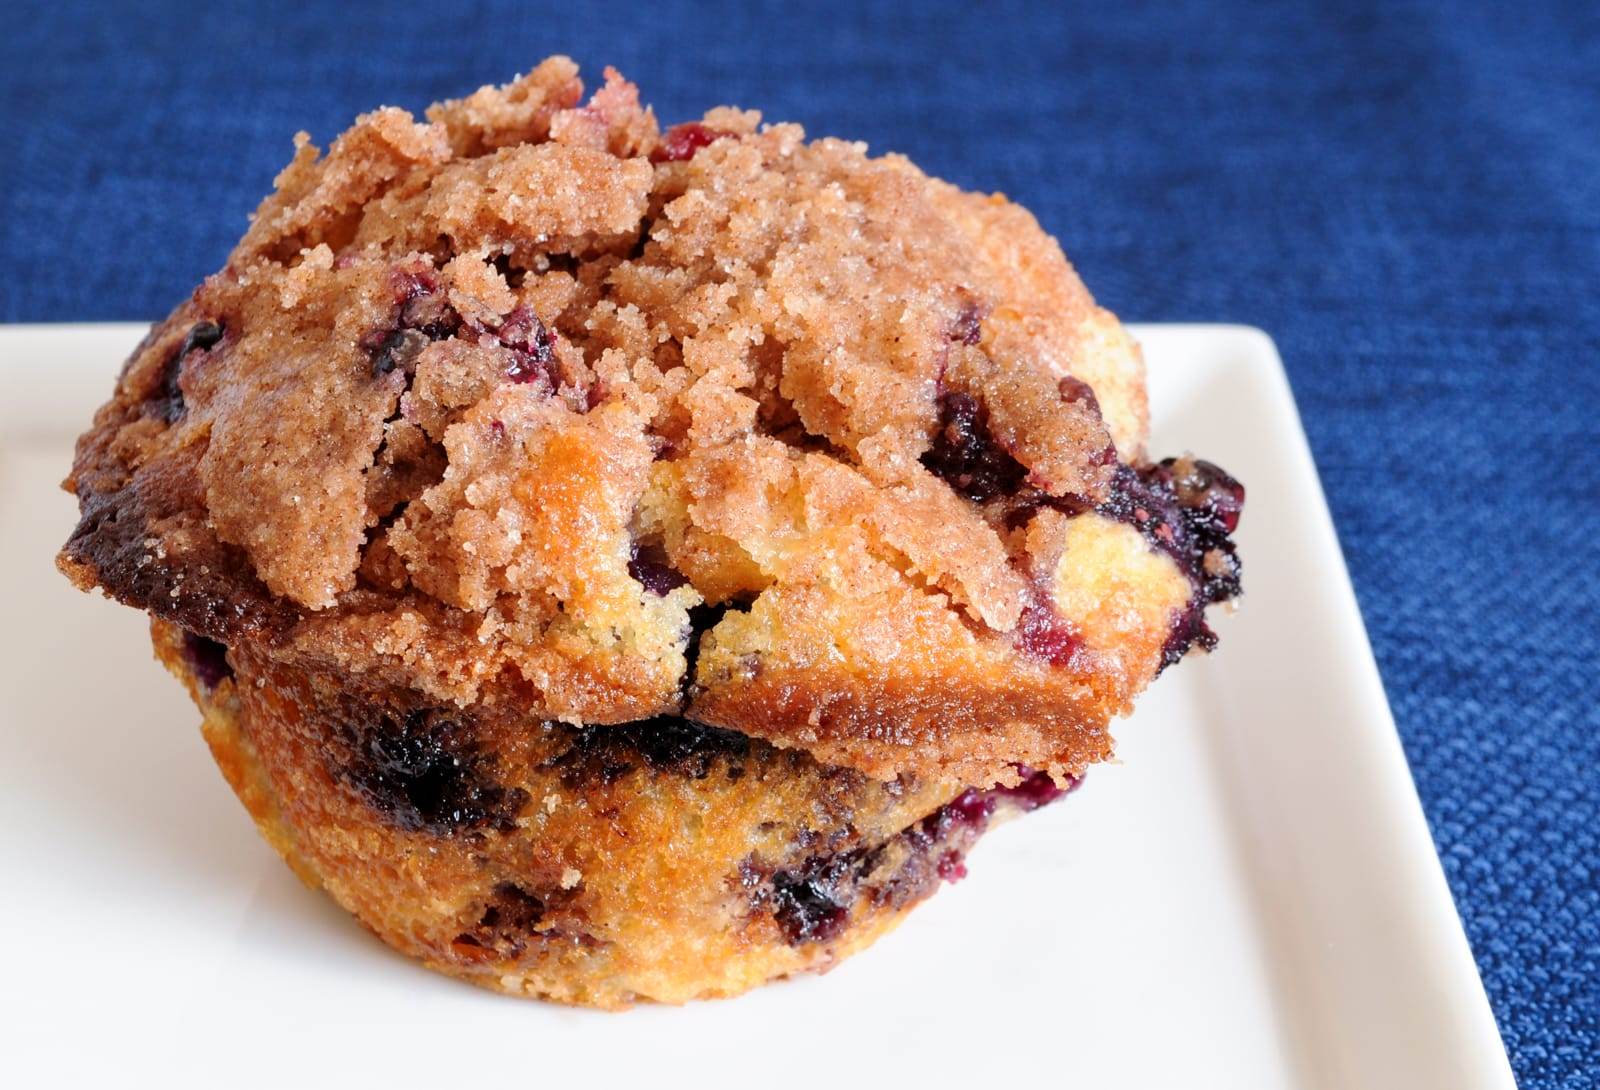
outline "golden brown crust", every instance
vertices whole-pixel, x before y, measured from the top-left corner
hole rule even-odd
[[[1074,776],[1112,754],[1112,738],[1107,730],[1086,725],[1108,718],[1088,688],[1063,696],[1061,684],[1037,691],[964,677],[961,691],[930,690],[924,678],[864,678],[853,674],[806,671],[804,687],[778,677],[747,677],[715,686],[693,705],[697,717],[712,725],[761,722],[760,735],[782,739],[826,761],[846,762],[870,775],[889,778],[898,769],[917,763],[918,751],[959,749],[962,757],[946,761],[941,768],[954,778],[978,782],[1017,762]],[[990,725],[988,730],[972,730],[973,721]]]
[[[204,733],[220,765],[269,842],[313,885],[322,886],[384,940],[437,969],[497,990],[615,1009],[643,998],[667,1002],[735,994],[769,979],[828,967],[879,937],[934,888],[990,820],[971,826],[952,818],[941,831],[928,818],[962,792],[957,785],[900,780],[886,784],[736,735],[681,726],[647,738],[623,728],[600,734],[562,726],[467,723],[440,719],[432,710],[354,698],[341,679],[291,671],[230,651],[226,676],[205,683],[179,629],[157,621],[152,632],[159,657],[184,682],[204,713]]]

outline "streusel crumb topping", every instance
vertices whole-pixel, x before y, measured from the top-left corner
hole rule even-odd
[[[510,84],[429,108],[425,121],[392,107],[364,115],[322,155],[305,136],[233,255],[140,348],[80,449],[72,480],[86,512],[61,561],[68,572],[221,643],[251,642],[279,661],[335,669],[485,714],[606,725],[677,712],[888,778],[909,768],[985,783],[1018,762],[1065,775],[1110,752],[1106,724],[1163,665],[1205,631],[1199,570],[1238,571],[1225,535],[1203,539],[1187,524],[1219,491],[1189,503],[1143,470],[1146,414],[1140,354],[1029,213],[1000,196],[965,193],[892,156],[724,107],[664,132],[633,86],[611,70],[587,102],[573,62],[557,56]],[[1167,507],[1131,506],[1134,486],[1159,490]]]

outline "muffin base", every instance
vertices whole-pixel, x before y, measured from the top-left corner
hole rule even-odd
[[[1062,792],[1046,775],[1019,772],[1013,783],[981,791],[906,777],[885,783],[742,735],[673,720],[586,729],[551,723],[466,723],[437,709],[398,707],[346,689],[345,679],[283,668],[156,621],[151,629],[157,656],[185,685],[202,713],[202,732],[220,768],[266,839],[309,886],[323,889],[385,942],[434,969],[499,992],[613,1010],[644,1000],[672,1003],[736,995],[772,979],[825,970],[886,934],[943,881],[963,876],[965,852],[992,824],[1051,801]]]

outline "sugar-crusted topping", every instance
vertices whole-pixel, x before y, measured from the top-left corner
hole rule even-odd
[[[688,710],[710,724],[763,735],[881,775],[930,763],[975,781],[1012,761],[1071,772],[1108,750],[1103,726],[1159,667],[1177,552],[1052,598],[1065,530],[1028,531],[1041,512],[1058,521],[1117,502],[1121,465],[1143,462],[1145,405],[1139,352],[1024,209],[929,178],[908,161],[723,107],[663,133],[633,86],[613,71],[587,101],[571,61],[554,57],[510,84],[430,107],[425,121],[392,107],[365,114],[322,155],[305,136],[232,257],[138,352],[80,455],[74,483],[96,496],[129,490],[183,532],[169,566],[215,557],[218,571],[249,570],[252,608],[272,618],[277,650],[461,703],[516,698],[535,716],[605,724]],[[1126,648],[1085,641],[1085,586],[1145,597],[1106,626]],[[93,579],[93,527],[63,562]],[[167,588],[193,627],[179,579],[140,578]],[[204,614],[220,612],[211,579]]]

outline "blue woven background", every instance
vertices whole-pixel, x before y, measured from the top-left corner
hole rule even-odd
[[[412,107],[509,77],[551,51],[574,54],[592,79],[606,62],[623,69],[669,122],[728,101],[908,154],[928,170],[967,186],[1002,190],[1034,209],[1106,304],[1130,320],[1236,320],[1268,329],[1285,355],[1431,827],[1523,1087],[1591,1086],[1600,1055],[1600,685],[1600,4],[1416,5],[1362,1],[1310,7],[1194,2],[1155,6],[884,3],[827,8],[799,3],[702,5],[664,0],[653,4],[346,4],[342,6],[13,3],[0,39],[0,260],[0,321],[131,319],[161,315],[222,260],[303,127],[324,145],[358,112],[384,101]]]

